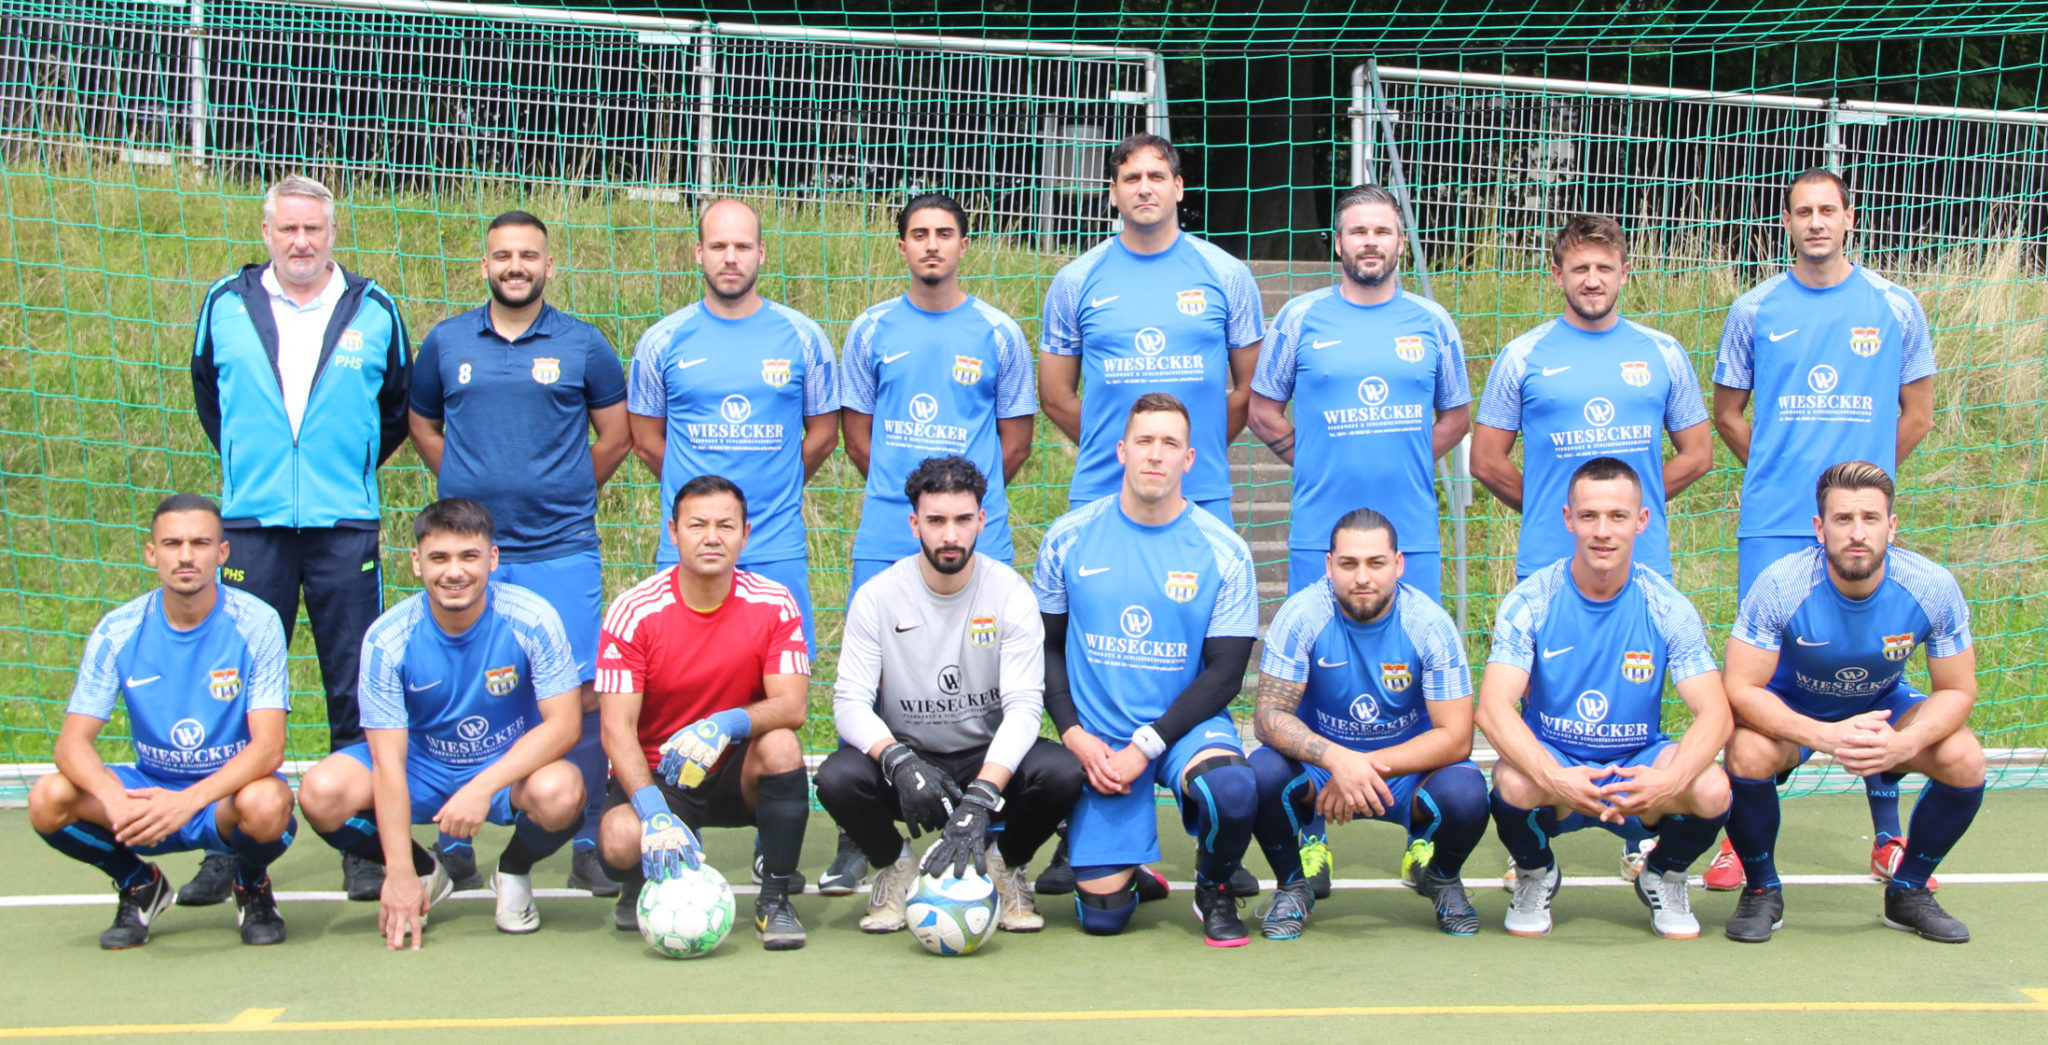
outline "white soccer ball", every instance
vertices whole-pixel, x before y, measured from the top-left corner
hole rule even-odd
[[[970,954],[986,943],[997,927],[998,899],[993,880],[970,869],[965,877],[922,875],[906,903],[906,916],[911,933],[928,952],[943,956],[962,956]]]
[[[693,870],[685,866],[678,877],[662,881],[648,880],[639,893],[637,908],[639,928],[645,941],[660,954],[676,958],[692,958],[711,953],[726,936],[733,925],[735,908],[732,889],[721,873],[707,864]]]

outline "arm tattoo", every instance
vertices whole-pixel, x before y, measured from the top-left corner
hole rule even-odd
[[[1283,458],[1293,450],[1295,443],[1295,433],[1291,431],[1288,434],[1276,440],[1267,441],[1268,447],[1274,454]]]
[[[1295,713],[1306,688],[1305,683],[1289,682],[1262,672],[1257,685],[1255,711],[1255,729],[1268,745],[1278,752],[1298,761],[1320,765],[1329,747],[1329,741],[1313,732]]]

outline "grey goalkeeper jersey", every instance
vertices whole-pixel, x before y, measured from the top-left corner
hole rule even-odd
[[[1029,582],[1008,566],[977,552],[968,586],[954,595],[937,595],[924,583],[917,554],[900,561],[875,576],[855,594],[848,609],[834,692],[834,722],[843,741],[864,752],[889,736],[925,752],[950,755],[986,748],[984,761],[1014,770],[1039,735],[1043,709],[1043,624]]]

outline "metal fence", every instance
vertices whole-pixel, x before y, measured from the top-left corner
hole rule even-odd
[[[1781,258],[1783,190],[1792,173],[1822,165],[1844,174],[1856,190],[1860,247],[1898,266],[1952,246],[2018,237],[2039,244],[2048,234],[2048,113],[1879,103],[1756,93],[1736,93],[1366,65],[1354,69],[1351,126],[1353,181],[1384,180],[1405,186],[1425,251],[1453,259],[1485,247],[1543,251],[1565,214],[1613,215],[1629,229],[1641,256],[1679,267]]]
[[[890,200],[925,187],[961,192],[992,225],[1047,237],[1081,239],[1110,231],[1098,161],[1108,145],[1138,129],[1164,130],[1166,100],[1158,55],[1144,50],[912,35],[798,30],[604,13],[413,0],[313,0],[289,4],[240,0],[12,0],[0,14],[0,143],[13,150],[75,147],[137,161],[305,167],[400,184],[483,179],[642,187],[663,195],[740,192],[808,199],[838,195]]]

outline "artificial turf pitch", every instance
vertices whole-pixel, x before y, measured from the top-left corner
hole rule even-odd
[[[1789,885],[1787,925],[1769,945],[1737,945],[1719,936],[1734,894],[1693,892],[1704,935],[1689,943],[1654,938],[1645,909],[1620,885],[1561,890],[1551,937],[1519,940],[1501,932],[1503,853],[1489,837],[1465,869],[1485,928],[1468,940],[1439,935],[1424,900],[1401,889],[1342,889],[1319,905],[1303,938],[1277,944],[1255,934],[1250,946],[1222,951],[1204,946],[1185,891],[1143,908],[1124,937],[1089,938],[1075,928],[1071,899],[1045,898],[1046,931],[998,938],[979,955],[949,961],[924,954],[908,936],[860,934],[861,896],[797,900],[811,940],[797,953],[762,952],[744,920],[710,958],[686,962],[658,958],[635,936],[611,928],[610,900],[542,896],[540,933],[519,938],[495,932],[489,895],[459,895],[435,910],[423,953],[386,953],[375,931],[375,904],[286,899],[290,941],[262,950],[238,944],[232,905],[166,911],[144,949],[108,954],[95,945],[112,906],[19,899],[112,894],[101,874],[63,859],[35,839],[21,810],[0,810],[0,967],[8,976],[0,1040],[109,1037],[423,1035],[449,1040],[552,1041],[592,1033],[606,1039],[877,1041],[893,1029],[920,1039],[967,1034],[970,1041],[1171,1040],[1177,1043],[1274,1040],[1529,1041],[2040,1041],[2048,1038],[2048,789],[1993,792],[1971,833],[1942,868],[1950,876],[2003,872],[2036,879],[2000,885],[1951,880],[1939,896],[1976,936],[1967,946],[1943,946],[1881,927],[1876,883]],[[1779,866],[1785,874],[1855,876],[1868,861],[1868,821],[1860,795],[1789,800]],[[1339,879],[1391,879],[1398,863],[1400,832],[1385,824],[1356,824],[1332,832]],[[274,870],[280,892],[332,892],[340,887],[336,856],[307,832]],[[1613,876],[1619,843],[1602,832],[1579,832],[1557,845],[1566,876]],[[750,834],[714,829],[705,838],[710,859],[744,884]],[[1189,878],[1191,847],[1162,807],[1163,869],[1175,881]],[[834,834],[824,814],[814,814],[802,866],[813,879],[829,857]],[[567,858],[558,855],[535,870],[536,887],[560,886]],[[195,855],[163,858],[174,881],[191,874]],[[478,845],[488,859],[503,842],[496,829]]]

